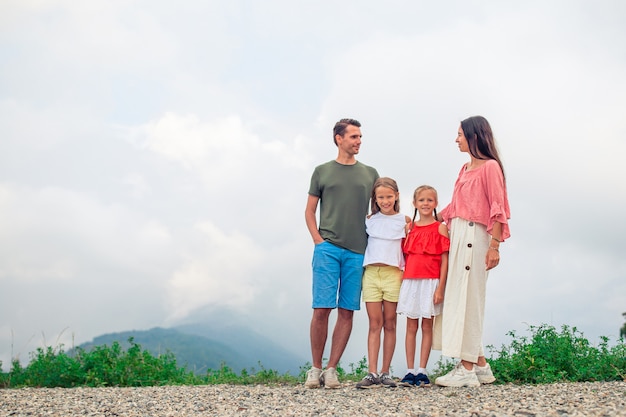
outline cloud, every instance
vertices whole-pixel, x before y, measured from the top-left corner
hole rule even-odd
[[[161,310],[161,295],[170,271],[174,271],[176,260],[172,253],[172,237],[169,229],[157,220],[147,217],[119,204],[105,204],[86,195],[66,189],[51,187],[36,189],[14,184],[0,183],[0,210],[4,214],[0,219],[0,280],[3,286],[0,304],[0,314],[4,331],[0,335],[1,359],[5,365],[11,362],[5,347],[15,345],[14,354],[22,353],[22,359],[44,340],[50,342],[57,339],[66,346],[72,346],[76,336],[79,342],[104,332],[127,326],[140,328],[151,324],[153,319],[145,316],[146,312],[157,315]]]
[[[171,244],[171,236],[167,228],[154,219],[147,219],[118,204],[106,205],[78,193],[58,188],[46,188],[37,190],[0,183],[0,209],[5,214],[0,221],[0,230],[4,238],[0,243],[2,247],[0,278],[35,281],[85,279],[85,275],[102,265],[113,265],[131,271],[147,273],[153,271],[153,265],[160,255],[165,254]]]
[[[338,118],[355,117],[363,123],[363,145],[358,159],[399,181],[403,213],[412,214],[410,197],[415,187],[425,182],[437,187],[442,205],[449,201],[458,170],[466,160],[453,143],[460,119],[481,113],[492,122],[504,160],[512,208],[511,239],[502,246],[503,263],[490,277],[485,342],[496,344],[510,328],[537,321],[566,322],[603,335],[619,328],[626,290],[622,291],[625,195],[623,98],[626,93],[623,14],[625,6],[612,1],[502,4],[495,2],[391,2],[382,8],[377,2],[319,3],[302,8],[285,1],[242,7],[241,3],[191,1],[176,9],[167,3],[90,2],[82,4],[65,1],[5,1],[0,8],[0,128],[3,150],[0,154],[0,318],[0,358],[6,365],[13,336],[21,353],[44,339],[81,342],[100,333],[163,325],[221,305],[255,318],[255,325],[289,347],[308,353],[311,242],[302,215],[312,167],[337,156],[330,130]],[[345,362],[358,360],[366,353],[367,319],[363,310],[357,315]],[[401,349],[396,349],[395,369],[404,367]]]
[[[0,126],[2,126],[5,137],[10,138],[10,145],[15,147],[26,148],[31,151],[46,151],[67,143],[76,137],[86,136],[91,134],[97,121],[92,112],[85,108],[74,105],[63,105],[62,107],[50,106],[39,107],[33,105],[26,101],[11,98],[0,100]]]
[[[180,163],[183,167],[202,178],[209,189],[219,188],[243,181],[257,180],[250,175],[263,166],[266,172],[277,171],[283,168],[303,168],[298,162],[307,159],[297,137],[291,145],[284,140],[263,140],[245,125],[239,116],[233,116],[209,122],[202,121],[194,114],[183,116],[168,112],[162,118],[137,127],[128,127],[126,135],[129,141],[139,148],[146,149],[164,157]]]
[[[185,255],[186,259],[174,273],[168,283],[168,302],[170,314],[168,320],[175,321],[185,317],[191,312],[205,305],[220,305],[226,307],[242,307],[250,304],[258,294],[257,287],[260,283],[258,271],[262,269],[262,261],[265,257],[264,250],[249,237],[239,232],[226,233],[209,221],[197,223],[193,231],[200,234],[200,243],[192,249],[197,253]]]
[[[159,64],[165,64],[175,57],[176,46],[153,13],[124,2],[113,2],[99,1],[77,4],[65,0],[48,2],[7,2],[4,7],[4,23],[15,32],[21,27],[27,26],[32,30],[21,33],[20,43],[29,45],[37,55],[44,56],[48,61],[49,67],[41,69],[46,72],[59,66],[70,68],[84,76],[88,76],[87,71],[96,71],[98,75],[108,70],[130,70],[154,68]],[[44,43],[40,40],[45,38],[45,48]]]

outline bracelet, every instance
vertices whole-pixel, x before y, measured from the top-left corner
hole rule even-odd
[[[492,239],[500,243],[504,242],[502,241],[504,240],[501,240],[492,236]]]
[[[498,252],[499,252],[499,249],[495,247],[491,246],[490,245],[489,249],[494,250]]]

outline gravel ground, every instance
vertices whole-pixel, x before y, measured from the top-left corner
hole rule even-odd
[[[408,388],[356,390],[351,382],[336,390],[322,389],[306,389],[302,386],[235,386],[229,385],[149,387],[144,388],[0,389],[0,416],[125,416],[310,416],[314,417],[331,416],[498,416],[626,416],[626,382],[604,383],[567,383],[535,386],[493,385],[476,388]]]

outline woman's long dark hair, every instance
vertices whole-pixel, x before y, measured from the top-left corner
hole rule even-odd
[[[473,116],[461,121],[461,126],[464,135],[467,140],[470,153],[474,158],[483,160],[488,159],[493,159],[498,163],[502,171],[504,178],[504,169],[498,151],[490,124],[483,116]]]

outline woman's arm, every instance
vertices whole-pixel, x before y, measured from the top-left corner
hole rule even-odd
[[[500,256],[499,251],[499,247],[502,240],[501,238],[502,228],[502,223],[498,222],[494,222],[491,233],[491,237],[488,248],[485,261],[486,265],[486,269],[489,270],[495,267],[499,264]]]

